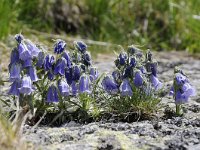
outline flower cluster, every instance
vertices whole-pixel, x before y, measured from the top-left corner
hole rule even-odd
[[[158,80],[157,75],[157,62],[153,60],[152,55],[150,51],[148,51],[145,59],[141,51],[137,49],[133,46],[129,46],[128,48],[128,52],[121,52],[115,61],[116,68],[112,73],[112,75],[106,75],[103,80],[102,83],[103,88],[107,93],[111,94],[111,95],[120,93],[122,97],[123,96],[133,96],[133,92],[135,88],[136,88],[148,94],[153,90],[155,91],[160,89],[162,87],[162,83]]]
[[[182,70],[175,68],[174,82],[173,85],[170,90],[170,95],[173,95],[175,100],[175,102],[177,105],[185,103],[187,103],[190,96],[195,96],[196,92],[194,87],[192,86],[191,85],[185,74],[182,71]]]
[[[47,102],[58,102],[63,97],[76,96],[80,93],[85,93],[90,94],[92,91],[92,85],[98,77],[98,72],[96,67],[92,66],[92,62],[90,54],[87,50],[87,46],[84,42],[80,41],[74,41],[74,49],[72,53],[69,53],[66,49],[67,46],[65,41],[58,39],[54,45],[54,54],[45,53],[45,52],[41,50],[34,44],[29,40],[24,38],[20,33],[14,37],[17,41],[17,47],[13,49],[10,62],[9,69],[10,75],[11,87],[8,94],[17,96],[24,95],[29,95],[35,91],[35,94],[41,93],[43,99]]]
[[[10,77],[9,78],[10,82],[12,82],[11,87],[8,93],[11,95],[18,96],[21,94],[29,95],[34,91],[33,82],[37,82],[38,81],[38,77],[36,72],[36,68],[33,63],[34,61],[34,59],[36,59],[41,51],[38,47],[29,40],[25,39],[24,38],[21,34],[17,34],[15,37],[15,38],[17,42],[17,47],[12,50],[11,55],[10,61],[9,68]]]

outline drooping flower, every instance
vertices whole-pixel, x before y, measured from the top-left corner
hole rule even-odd
[[[81,69],[79,65],[74,65],[72,69],[72,80],[77,81],[78,81],[81,75]]]
[[[127,66],[124,71],[123,74],[123,78],[127,78],[132,76],[132,67],[131,66]]]
[[[158,90],[162,88],[162,84],[158,79],[157,77],[152,74],[150,77],[151,82],[153,86],[155,89],[156,90]]]
[[[74,44],[77,49],[82,53],[85,53],[87,49],[87,45],[82,41],[74,41]]]
[[[54,72],[56,75],[59,74],[62,76],[65,75],[65,69],[67,64],[66,60],[62,57],[59,59],[58,59],[56,63],[54,68]]]
[[[54,63],[55,62],[54,57],[53,55],[48,55],[45,57],[44,64],[44,68],[46,71],[52,69],[52,67]]]
[[[102,81],[102,85],[104,90],[110,94],[117,94],[117,93],[119,90],[117,83],[109,76],[105,76],[103,80]]]
[[[38,55],[40,51],[40,49],[33,43],[29,40],[25,40],[27,48],[30,52],[33,59],[33,57],[38,57]]]
[[[16,33],[15,38],[18,43],[22,43],[21,42],[24,38],[22,34],[17,34]]]
[[[82,93],[86,93],[90,94],[91,92],[89,88],[90,83],[89,82],[89,77],[87,75],[83,74],[84,75],[81,75],[79,82],[79,92]]]
[[[17,48],[13,49],[10,56],[11,56],[10,59],[10,64],[16,63],[19,62],[19,54],[17,49],[15,49]]]
[[[32,59],[28,59],[24,61],[23,62],[23,68],[26,68],[32,66]]]
[[[65,58],[67,63],[67,67],[70,68],[72,67],[72,64],[70,56],[68,52],[64,51],[62,55],[62,57],[64,57]]]
[[[133,93],[130,83],[128,79],[124,79],[121,84],[120,87],[120,92],[122,96],[132,96],[133,94]]]
[[[78,83],[77,85],[76,81],[72,81],[71,88],[72,95],[75,96],[78,94]]]
[[[20,93],[19,90],[21,83],[20,85],[20,80],[15,80],[11,85],[10,90],[8,92],[9,95],[19,96]]]
[[[21,79],[20,78],[21,69],[22,67],[20,63],[14,63],[12,64],[11,65],[9,70],[10,74],[10,81],[13,81]]]
[[[98,71],[96,67],[91,67],[90,70],[90,78],[91,76],[90,80],[93,81],[97,79],[98,77]]]
[[[72,83],[72,68],[67,68],[65,72],[65,77],[68,84],[71,85]]]
[[[58,88],[62,96],[69,96],[70,92],[70,90],[69,86],[66,81],[62,80],[59,80],[58,83]]]
[[[119,54],[119,59],[118,57],[119,61],[120,66],[121,65],[125,65],[128,57],[127,54],[128,53],[122,52]]]
[[[58,39],[54,46],[54,53],[59,54],[61,54],[64,50],[66,46],[66,42],[62,40],[59,39],[59,41]]]
[[[181,73],[177,72],[179,73],[175,73],[174,81],[174,85],[171,87],[170,91],[170,95],[173,95],[175,99],[175,103],[178,104],[180,104],[187,103],[190,96],[195,96],[196,94],[195,88],[189,83],[189,81],[186,76]]]
[[[45,56],[44,52],[40,51],[42,52],[39,52],[37,59],[36,67],[37,65],[40,69],[43,65],[44,63]]]
[[[141,71],[139,70],[135,72],[134,83],[135,86],[138,87],[142,86],[144,81],[142,75]]]
[[[91,55],[87,52],[85,52],[82,56],[83,61],[84,65],[89,66],[91,65]]]
[[[129,64],[130,64],[131,67],[135,67],[137,63],[136,58],[135,57],[131,57],[130,60]]]
[[[57,102],[59,101],[58,95],[58,91],[55,85],[51,85],[48,90],[47,93],[47,101],[48,103]]]
[[[30,77],[29,76],[25,76],[22,78],[21,87],[20,86],[19,91],[20,93],[29,95],[34,91],[32,87],[32,82]]]
[[[120,79],[121,81],[121,76],[119,70],[116,70],[112,72],[112,76],[115,82],[118,83],[119,81]]]
[[[23,43],[19,43],[18,47],[19,57],[20,59],[24,61],[28,59],[31,59],[32,55],[31,57],[31,53],[28,49],[27,46]]]
[[[48,74],[48,79],[52,81],[54,79],[54,75],[52,71],[50,70],[49,69],[47,76]]]
[[[38,77],[36,71],[36,70],[33,66],[29,66],[31,67],[28,67],[28,74],[33,82],[34,82],[38,81]]]

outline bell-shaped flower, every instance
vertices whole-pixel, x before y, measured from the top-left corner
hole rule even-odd
[[[72,66],[72,64],[70,56],[68,52],[64,51],[62,55],[62,57],[66,59],[68,69],[69,68],[73,67]]]
[[[23,68],[26,68],[32,66],[32,59],[28,59],[24,61],[23,62]]]
[[[51,55],[47,55],[45,58],[44,63],[44,68],[46,71],[52,69],[52,67],[55,61],[54,58],[55,57]]]
[[[16,48],[12,50],[10,60],[10,64],[16,63],[19,62],[19,54],[17,49]]]
[[[184,83],[188,82],[188,78],[187,80],[186,76],[184,76],[184,75],[180,73],[176,73],[175,76],[175,80],[177,85],[179,85],[179,86],[184,84]]]
[[[91,55],[87,52],[86,52],[82,55],[83,63],[84,65],[89,66],[91,65]]]
[[[58,39],[54,46],[54,53],[59,54],[61,54],[64,50],[66,46],[66,42],[62,40],[59,39],[59,41]]]
[[[117,93],[119,90],[117,83],[109,76],[105,76],[103,80],[102,81],[102,86],[105,91],[110,94],[117,94]]]
[[[129,61],[131,61],[129,63],[131,67],[135,67],[137,63],[136,58],[135,57],[131,57]]]
[[[91,92],[89,88],[90,85],[89,81],[89,77],[87,75],[83,74],[84,75],[81,75],[79,82],[79,92],[82,93],[86,93],[90,94]]]
[[[72,80],[77,81],[78,81],[81,75],[81,69],[79,65],[74,65],[72,69]]]
[[[32,87],[32,82],[30,77],[29,76],[25,76],[22,78],[21,87],[19,88],[19,92],[23,94],[29,95],[34,91]]]
[[[39,51],[40,53],[40,49],[33,43],[29,40],[25,40],[26,44],[27,47],[31,54],[32,58],[34,57],[38,57]]]
[[[121,84],[120,87],[120,92],[122,96],[132,96],[133,94],[133,93],[130,83],[128,79],[124,79]]]
[[[42,52],[39,52],[37,59],[36,67],[37,65],[40,69],[43,65],[44,63],[45,56],[44,52],[40,51]]]
[[[20,80],[15,80],[11,85],[11,86],[8,92],[9,95],[19,96],[19,93],[20,95],[19,89],[21,85]]]
[[[65,77],[68,84],[71,85],[72,83],[72,68],[67,68],[65,72]]]
[[[55,85],[51,85],[48,90],[47,93],[47,101],[48,103],[57,102],[59,101],[58,94],[58,90]]]
[[[96,67],[91,67],[90,70],[90,78],[91,76],[90,80],[93,81],[97,79],[98,77],[98,71]]]
[[[112,72],[112,76],[114,80],[114,81],[118,83],[119,81],[120,79],[121,81],[121,76],[119,70],[116,70]]]
[[[48,79],[52,81],[54,79],[54,75],[52,71],[50,70],[49,69],[47,76],[48,74]]]
[[[152,64],[151,62],[151,68],[152,76],[153,74],[156,78],[157,76],[157,71],[158,63],[157,62],[153,62]]]
[[[26,45],[23,43],[19,43],[18,47],[19,57],[20,59],[24,61],[28,59],[31,59],[32,58],[31,53],[28,49]]]
[[[66,81],[62,80],[59,80],[58,83],[58,88],[62,96],[69,96],[70,92],[70,90],[69,86]]]
[[[39,81],[38,80],[38,78],[36,70],[33,66],[27,68],[28,70],[28,72],[27,72],[33,82]]]
[[[132,71],[133,71],[131,66],[127,66],[124,71],[123,74],[123,78],[127,78],[132,76]]]
[[[122,52],[119,54],[119,59],[118,57],[119,61],[120,66],[121,65],[125,65],[128,57],[127,54],[128,53]]]
[[[85,53],[87,49],[87,45],[82,41],[74,41],[74,44],[77,49],[82,53]]]
[[[72,81],[71,88],[72,95],[75,96],[78,94],[78,84],[74,81]]]
[[[54,70],[54,74],[57,74],[55,75],[60,74],[61,76],[65,75],[65,69],[67,64],[66,60],[62,57],[59,59],[58,59],[55,65]]]
[[[12,64],[11,65],[9,70],[10,74],[10,81],[20,80],[18,79],[20,79],[20,75],[22,67],[20,63],[14,63]]]
[[[142,74],[140,70],[139,70],[135,72],[134,83],[135,86],[138,87],[142,86],[144,81],[143,76],[142,78]]]
[[[22,43],[21,42],[24,38],[22,34],[17,34],[16,33],[15,38],[18,43]]]
[[[162,84],[158,79],[157,77],[152,74],[150,77],[150,78],[152,85],[155,89],[156,90],[158,90],[162,88]]]

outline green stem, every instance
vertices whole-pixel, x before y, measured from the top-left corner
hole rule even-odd
[[[182,115],[181,110],[181,104],[176,104],[176,114],[177,116],[181,116]]]

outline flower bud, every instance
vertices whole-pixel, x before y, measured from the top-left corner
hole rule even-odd
[[[74,41],[74,44],[77,49],[82,53],[85,53],[87,49],[87,45],[82,41]]]

